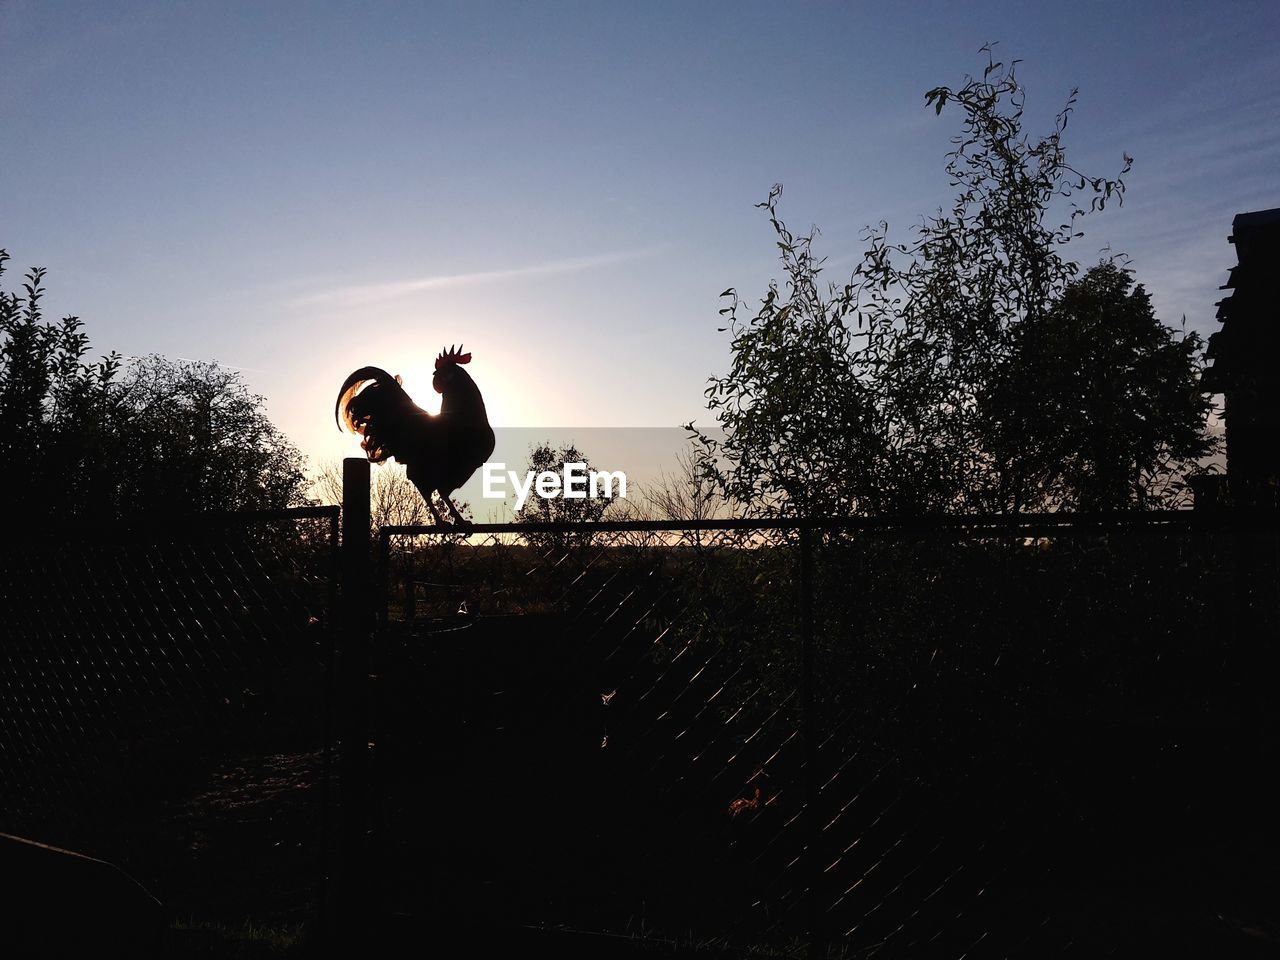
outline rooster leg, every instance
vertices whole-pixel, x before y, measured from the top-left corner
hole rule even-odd
[[[442,490],[438,490],[441,499],[447,507],[451,514],[454,520],[454,525],[461,526],[471,526],[470,522],[463,517],[452,502],[449,496]]]
[[[439,526],[445,525],[439,513],[433,497],[433,490],[418,483],[418,481],[410,477],[411,480],[423,498],[434,525]]]
[[[441,517],[436,505],[428,500],[429,508],[433,523],[436,526],[448,526]]]

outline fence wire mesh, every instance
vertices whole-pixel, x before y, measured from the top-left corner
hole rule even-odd
[[[327,700],[335,587],[336,507],[266,514],[171,519],[153,524],[35,531],[0,554],[0,600],[6,615],[0,651],[0,830],[116,862],[160,896],[175,918],[307,917],[324,878],[327,786]]]
[[[381,850],[393,866],[388,896],[408,911],[429,902],[459,917],[496,910],[490,920],[559,922],[629,932],[693,929],[703,924],[768,926],[794,890],[765,887],[776,878],[759,861],[791,855],[791,845],[776,835],[793,830],[799,792],[773,789],[768,776],[796,765],[796,679],[780,649],[793,632],[795,591],[758,591],[766,581],[792,576],[794,549],[750,533],[719,531],[685,537],[592,531],[511,541],[505,537],[390,537],[386,581],[397,586],[379,648],[375,762],[385,803]],[[771,837],[744,845],[746,823],[763,807],[783,813]],[[742,657],[736,628],[752,625],[751,661]]]
[[[1255,758],[1275,734],[1272,683],[1277,622],[1276,537],[1155,525],[1095,531],[1064,529],[1040,537],[996,530],[978,536],[826,535],[816,549],[818,728],[822,739],[815,894],[829,935],[873,955],[948,956],[1140,955],[1151,951],[1209,950],[1238,934],[1223,918],[1262,913],[1274,882],[1249,868],[1250,851],[1273,837]]]
[[[1259,758],[1275,730],[1271,691],[1277,621],[1276,536],[1181,523],[1074,524],[1061,517],[1043,530],[1014,522],[977,528],[922,524],[911,528],[711,529],[677,531],[568,527],[523,534],[395,528],[383,532],[384,619],[376,650],[375,764],[379,898],[392,910],[464,924],[536,923],[671,939],[684,944],[840,956],[1024,956],[1126,954],[1165,941],[1175,920],[1179,944],[1218,944],[1276,891],[1263,871],[1242,870],[1251,847],[1274,840]]]

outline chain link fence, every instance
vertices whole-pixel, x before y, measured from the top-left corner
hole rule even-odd
[[[338,507],[262,513],[163,519],[108,526],[46,527],[25,532],[0,555],[0,596],[5,618],[0,653],[0,830],[115,862],[156,893],[177,920],[305,919],[313,916],[325,878],[333,634]]]
[[[347,885],[328,894],[362,937],[356,898],[373,905],[372,924],[400,915],[426,931],[571,930],[623,935],[646,949],[843,957],[1225,954],[1271,928],[1276,889],[1261,851],[1276,850],[1268,759],[1277,730],[1273,691],[1279,604],[1276,524],[1189,514],[855,522],[541,525],[385,529],[371,558],[358,537],[348,546],[349,610],[339,622],[336,508],[36,532],[2,556],[0,589],[6,615],[0,654],[0,829],[115,861],[162,896],[174,917],[311,919],[331,868],[331,744],[350,739],[351,815],[343,819]],[[377,563],[381,618],[364,678],[365,562]],[[330,723],[334,687],[350,691],[341,732]]]
[[[373,652],[374,897],[390,911],[472,930],[518,925],[610,932],[693,949],[841,956],[1128,956],[1161,945],[1204,950],[1247,939],[1251,918],[1268,916],[1274,884],[1249,851],[1274,848],[1264,758],[1275,732],[1276,530],[1161,513],[1131,518],[965,518],[914,523],[487,525],[467,534],[434,528],[384,528],[381,540],[382,623]]]
[[[910,956],[1212,955],[1250,947],[1244,927],[1270,914],[1274,883],[1255,863],[1254,849],[1275,849],[1264,777],[1256,762],[1274,740],[1277,536],[1175,517],[1123,524],[1071,523],[966,529],[830,533],[816,547],[817,722],[822,739],[814,895],[826,933],[870,953]]]

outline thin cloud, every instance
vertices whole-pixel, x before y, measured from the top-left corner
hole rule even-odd
[[[657,250],[627,251],[561,260],[510,269],[445,274],[392,282],[350,285],[320,291],[292,300],[291,306],[340,305],[347,306],[389,300],[425,291],[577,272],[634,260],[653,255]]]

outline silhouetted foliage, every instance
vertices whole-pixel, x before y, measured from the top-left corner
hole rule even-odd
[[[152,355],[128,366],[122,385],[122,415],[117,425],[127,450],[128,468],[121,480],[121,504],[136,508],[211,511],[239,509],[275,509],[304,503],[303,457],[263,412],[264,398],[251,392],[238,373],[213,363],[170,360]]]
[[[1025,503],[1094,511],[1173,503],[1185,492],[1181,481],[1214,446],[1204,427],[1212,403],[1199,384],[1202,342],[1195,333],[1179,336],[1156,317],[1146,290],[1114,263],[1106,262],[1091,267],[1081,279],[1072,283],[1049,312],[1023,321],[1012,332],[1008,356],[996,371],[979,407],[985,425],[984,443],[1001,469],[1001,503],[1016,511]]]
[[[536,494],[536,483],[531,488],[527,499],[516,515],[515,520],[521,523],[558,523],[599,521],[613,502],[611,498],[587,496],[572,499],[563,495],[545,498]],[[591,467],[587,457],[572,444],[556,449],[546,442],[531,449],[526,469],[537,474],[549,472],[562,476],[565,464],[584,464],[584,471],[590,471]],[[527,533],[522,536],[532,546],[542,551],[590,542],[590,533],[577,532],[573,533]]]
[[[774,281],[750,315],[734,289],[724,291],[733,365],[725,376],[711,379],[707,403],[727,434],[723,443],[695,431],[705,467],[728,499],[757,514],[782,516],[1030,510],[1072,504],[1160,503],[1172,490],[1164,474],[1208,448],[1198,433],[1206,407],[1190,392],[1200,341],[1185,337],[1179,345],[1148,312],[1140,337],[1136,327],[1083,320],[1084,291],[1099,287],[1101,274],[1067,298],[1080,267],[1061,254],[1085,214],[1122,198],[1129,157],[1115,180],[1083,175],[1068,164],[1061,141],[1076,97],[1073,93],[1047,136],[1034,140],[1022,131],[1024,95],[1014,69],[990,58],[985,71],[957,90],[939,86],[925,95],[937,112],[954,103],[964,116],[944,169],[958,192],[950,208],[920,222],[910,243],[891,243],[886,222],[867,232],[864,256],[844,284],[820,283],[824,261],[813,252],[814,233],[796,237],[779,217],[780,185],[764,200],[786,275],[784,288]],[[1152,398],[1144,413],[1160,411],[1141,437],[1119,424],[1142,414],[1111,414],[1109,439],[1098,443],[1083,433],[1104,414],[1101,406],[1067,424],[1028,413],[1038,371],[1066,364],[1079,389],[1103,405],[1117,356],[1132,347],[1152,352],[1125,364],[1124,396]],[[1073,344],[1074,355],[1058,357],[1051,351],[1086,330],[1094,345]],[[1016,392],[1021,407],[1004,418],[994,415],[998,396],[1011,403]],[[1129,494],[1120,497],[1112,478],[1122,472],[1129,478]],[[1087,455],[1064,448],[1065,438],[1090,445]]]
[[[715,487],[700,469],[697,448],[690,447],[677,453],[674,459],[674,470],[671,474],[664,470],[654,479],[641,487],[642,501],[630,511],[636,519],[671,520],[686,522],[701,522],[729,515],[722,500],[718,497]]]
[[[112,353],[93,365],[85,361],[90,345],[79,318],[70,315],[57,322],[45,322],[42,312],[44,268],[33,268],[24,276],[23,293],[0,291],[0,457],[6,466],[16,502],[8,505],[27,513],[33,508],[42,513],[62,513],[70,502],[88,497],[109,473],[112,455],[111,426],[114,402],[113,384],[120,367],[120,355]],[[0,249],[0,276],[9,257]]]
[[[376,537],[381,526],[426,524],[431,518],[427,504],[420,492],[407,477],[405,466],[393,463],[384,463],[371,471],[370,495],[370,522],[371,536]],[[343,499],[343,468],[339,461],[331,461],[320,466],[312,485],[312,494],[322,504],[342,505]],[[464,503],[459,510],[468,516],[469,507]]]
[[[86,361],[91,345],[77,316],[47,323],[42,314],[44,268],[34,268],[25,275],[22,293],[0,292],[0,451],[12,482],[10,507],[26,520],[54,517],[104,519],[160,509],[194,511],[279,508],[303,503],[302,456],[264,414],[262,397],[252,394],[238,373],[211,363],[180,362],[154,356],[125,364],[115,351],[94,363]],[[0,274],[9,256],[0,250]]]

